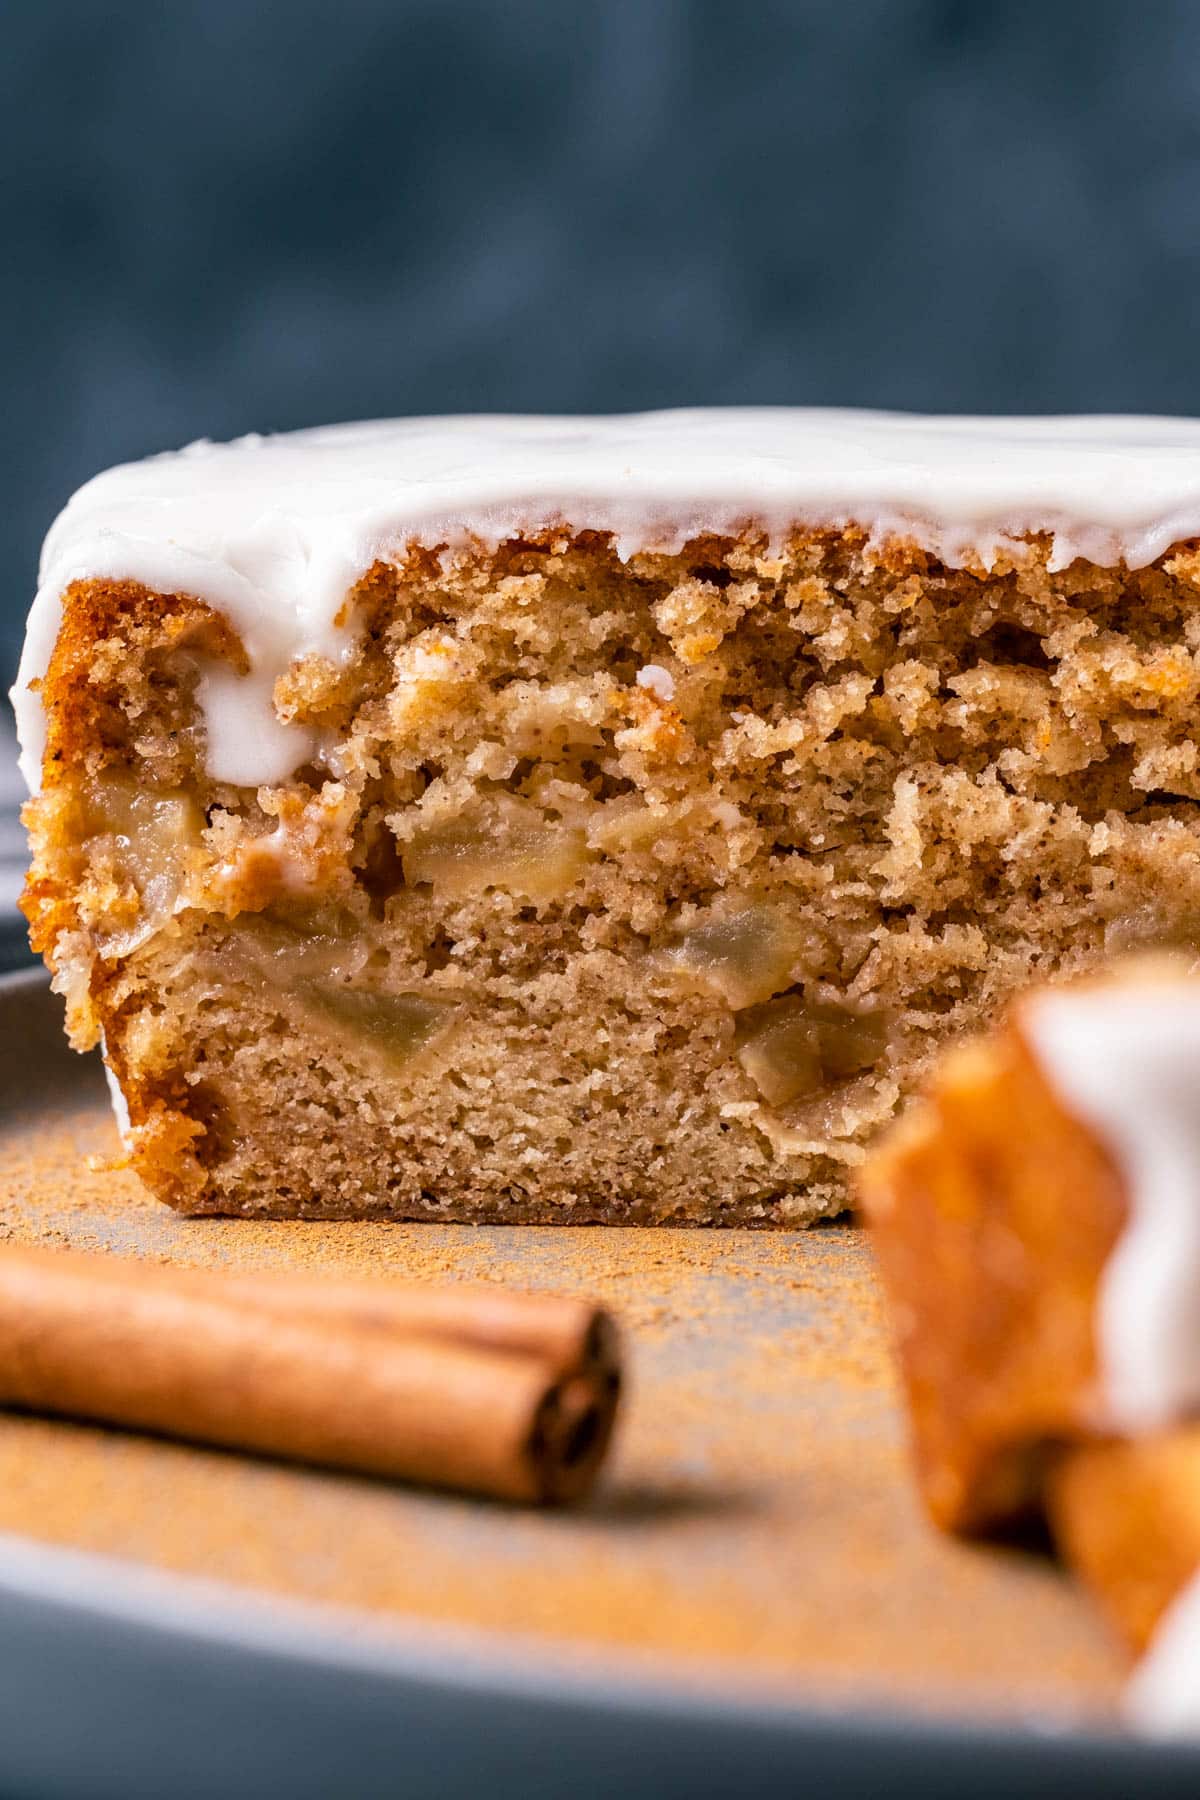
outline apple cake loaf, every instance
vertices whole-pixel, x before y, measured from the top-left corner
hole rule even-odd
[[[33,859],[23,904],[81,1049],[102,1044],[133,1165],[156,1195],[188,1212],[526,1221],[801,1223],[842,1208],[848,1171],[947,1038],[981,1024],[1030,975],[1073,974],[1117,949],[1200,937],[1200,425],[1174,420],[971,420],[758,408],[617,418],[412,420],[210,444],[108,471],[78,492],[50,531],[17,687]]]

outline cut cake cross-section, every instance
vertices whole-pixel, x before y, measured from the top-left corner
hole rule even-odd
[[[208,446],[108,471],[76,494],[49,534],[17,690],[33,858],[24,905],[81,1049],[100,1041],[123,1102],[131,1161],[156,1195],[187,1212],[487,1220],[796,1224],[840,1210],[864,1145],[950,1037],[982,1024],[1028,975],[1079,972],[1116,946],[1199,938],[1200,424],[1165,420],[966,420],[756,409],[607,419],[416,419]]]

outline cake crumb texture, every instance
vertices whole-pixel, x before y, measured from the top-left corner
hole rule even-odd
[[[54,968],[78,1047],[103,1039],[129,1105],[131,1162],[156,1194],[186,1212],[490,1220],[796,1224],[839,1211],[864,1146],[952,1036],[979,1027],[1027,979],[1080,972],[1114,950],[1200,939],[1200,779],[1193,719],[1200,680],[1200,553],[1189,543],[1136,571],[1079,561],[1052,571],[1048,540],[1030,536],[992,567],[949,568],[915,545],[854,530],[795,531],[781,546],[752,529],[622,561],[609,535],[565,531],[458,549],[417,546],[368,572],[345,601],[357,645],[343,663],[309,656],[275,685],[276,714],[312,732],[313,760],[279,786],[242,789],[209,777],[199,690],[208,670],[247,665],[233,627],[196,599],[102,579],[75,583],[42,690],[49,725],[42,794],[26,809],[35,853],[25,900],[34,943]]]

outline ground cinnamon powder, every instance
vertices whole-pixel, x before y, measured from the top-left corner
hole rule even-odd
[[[1035,1552],[975,1548],[940,1537],[923,1520],[910,1479],[879,1294],[863,1237],[845,1226],[791,1234],[287,1223],[183,1219],[148,1199],[131,1176],[87,1164],[116,1148],[111,1120],[97,1086],[85,1083],[61,1104],[36,1103],[0,1125],[0,1236],[190,1264],[395,1273],[411,1280],[478,1280],[585,1293],[614,1308],[629,1332],[633,1382],[622,1436],[603,1493],[581,1513],[538,1515],[67,1424],[0,1414],[0,1529],[392,1619],[541,1638],[585,1656],[651,1658],[657,1671],[742,1682],[797,1698],[889,1700],[939,1709],[1106,1709],[1121,1677],[1118,1655],[1069,1581]]]

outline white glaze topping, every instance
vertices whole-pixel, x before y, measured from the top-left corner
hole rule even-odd
[[[412,540],[455,543],[472,534],[494,541],[523,528],[563,524],[614,532],[620,552],[677,546],[702,530],[729,531],[753,519],[777,539],[791,524],[862,524],[878,537],[900,532],[952,564],[991,560],[1017,534],[1039,529],[1052,534],[1054,567],[1081,556],[1102,564],[1145,565],[1179,539],[1200,534],[1200,421],[1107,417],[1023,419],[937,418],[840,410],[747,408],[590,418],[480,416],[371,423],[190,448],[107,471],[78,491],[49,532],[15,695],[26,780],[39,784],[45,720],[27,684],[44,673],[57,635],[61,594],[73,580],[91,576],[135,580],[158,592],[195,594],[225,614],[243,638],[253,671],[247,678],[215,670],[204,683],[212,774],[246,786],[281,780],[314,752],[308,733],[277,722],[269,700],[275,679],[295,657],[312,651],[339,656],[348,642],[339,614],[347,590],[373,562]]]
[[[1129,1682],[1124,1696],[1126,1716],[1136,1729],[1163,1736],[1191,1736],[1200,1734],[1200,1572],[1178,1593],[1159,1624],[1147,1650]]]
[[[1151,981],[1047,991],[1026,1002],[1021,1015],[1023,1029],[1045,1074],[1068,1110],[1091,1129],[1114,1157],[1128,1192],[1129,1216],[1104,1270],[1095,1308],[1097,1353],[1107,1422],[1120,1429],[1142,1431],[1166,1423],[1200,1404],[1200,983]]]
[[[102,1061],[110,1101],[122,1145],[128,1149],[131,1141],[132,1127],[128,1105],[116,1074],[109,1061],[106,1041],[101,1033],[101,1043]]]

